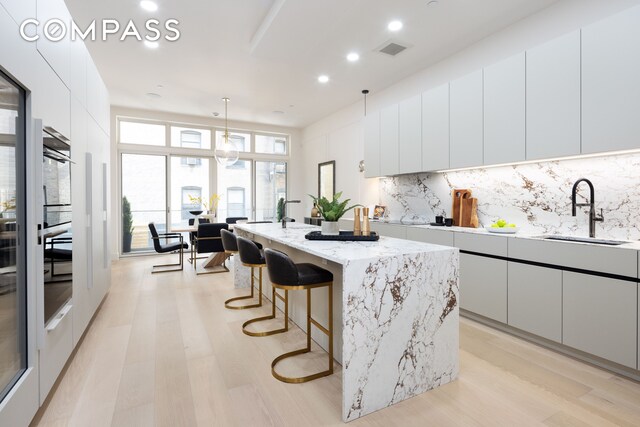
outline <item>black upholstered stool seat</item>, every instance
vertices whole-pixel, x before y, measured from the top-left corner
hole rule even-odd
[[[238,247],[236,235],[232,232],[224,229],[221,232],[221,236],[223,247],[226,253],[238,253]]]
[[[237,310],[262,307],[262,269],[267,265],[262,251],[255,242],[245,238],[237,236],[232,233],[222,234],[223,244],[224,246],[226,241],[232,248],[234,239],[237,248],[237,252],[243,265],[251,268],[251,281],[250,285],[251,289],[250,295],[232,298],[225,301],[225,307],[229,309],[233,309]],[[258,302],[245,305],[231,305],[230,303],[241,300],[254,299],[254,286],[256,278],[258,280]],[[259,275],[257,278],[254,273],[257,267]]]
[[[285,353],[275,358],[272,362],[272,375],[278,380],[289,383],[302,383],[333,374],[333,274],[329,271],[313,264],[307,263],[296,264],[283,252],[267,248],[264,252],[273,289],[281,289],[287,292],[293,290],[306,290],[307,296],[306,312],[307,328],[307,344],[305,348]],[[328,358],[328,370],[301,377],[287,377],[278,373],[275,368],[278,363],[285,359],[306,353],[311,352],[311,329],[312,325],[316,326],[319,330],[328,336],[329,345]],[[320,287],[328,287],[328,327],[323,326],[311,316],[311,290]]]

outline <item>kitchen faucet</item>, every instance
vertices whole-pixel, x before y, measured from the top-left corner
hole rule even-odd
[[[286,205],[290,203],[301,203],[301,201],[299,200],[288,200],[284,202],[283,214],[282,223],[282,228],[287,228],[286,223],[291,221],[292,219],[287,217],[286,214]]]
[[[595,192],[594,187],[591,181],[585,178],[582,178],[574,183],[572,191],[572,216],[576,217],[576,207],[581,206],[590,206],[589,217],[589,237],[594,238],[596,234],[595,229],[595,223],[604,221],[603,210],[601,209],[600,217],[596,215],[595,208]],[[590,189],[589,203],[576,203],[577,188],[581,182],[586,182]]]

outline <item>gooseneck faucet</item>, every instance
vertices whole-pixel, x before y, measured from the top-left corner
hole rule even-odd
[[[291,218],[288,218],[286,215],[286,205],[290,203],[301,203],[301,201],[299,200],[288,200],[284,202],[283,215],[282,224],[282,228],[287,228],[286,224],[291,221]]]
[[[589,215],[589,237],[596,238],[595,223],[604,221],[603,210],[601,209],[600,217],[597,215],[595,209],[595,192],[594,187],[591,181],[585,178],[581,178],[574,183],[572,191],[572,216],[576,217],[576,208],[580,206],[587,206],[590,208]],[[589,186],[590,192],[589,203],[577,203],[576,199],[578,186],[581,182],[585,182]]]

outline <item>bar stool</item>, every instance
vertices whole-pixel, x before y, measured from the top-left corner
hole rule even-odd
[[[238,310],[261,307],[262,305],[262,269],[267,266],[264,257],[260,249],[256,243],[248,239],[237,237],[233,234],[230,236],[223,237],[223,246],[226,238],[229,242],[229,250],[233,252],[234,246],[230,237],[235,238],[236,243],[235,247],[243,265],[251,268],[251,291],[250,295],[232,298],[225,301],[225,308],[230,309]],[[231,302],[254,298],[255,279],[259,281],[259,288],[258,303],[238,306],[230,305]],[[258,277],[254,276],[256,267],[260,273]],[[225,252],[227,250],[225,245]]]
[[[287,291],[292,290],[307,290],[307,344],[305,348],[285,353],[275,358],[271,364],[272,374],[276,379],[288,383],[302,383],[333,374],[333,277],[332,273],[313,264],[306,263],[294,264],[287,254],[267,248],[264,253],[268,269],[268,273],[273,287]],[[284,359],[310,352],[311,348],[311,328],[312,324],[329,337],[328,370],[302,377],[286,377],[278,373],[275,368],[278,363]],[[327,329],[311,317],[311,289],[320,287],[328,287],[328,314],[329,324]]]

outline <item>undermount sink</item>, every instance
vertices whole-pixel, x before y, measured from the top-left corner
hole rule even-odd
[[[544,237],[545,240],[554,240],[574,242],[586,243],[607,245],[612,246],[616,246],[625,244],[630,242],[623,241],[602,239],[582,237],[554,235]]]

